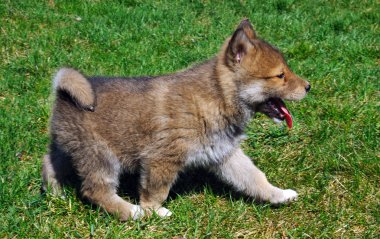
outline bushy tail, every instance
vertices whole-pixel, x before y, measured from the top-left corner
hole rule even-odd
[[[55,91],[63,91],[70,95],[70,96],[77,106],[83,109],[93,111],[95,110],[95,94],[89,81],[82,74],[77,71],[73,69],[67,68],[61,68],[57,73],[54,78],[53,86]]]

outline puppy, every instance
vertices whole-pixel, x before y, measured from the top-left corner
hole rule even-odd
[[[301,100],[310,89],[310,84],[293,73],[278,50],[257,36],[249,21],[243,20],[231,37],[226,40],[219,53],[212,59],[183,71],[165,76],[124,78],[87,77],[75,70],[66,68],[59,70],[54,79],[54,87],[56,94],[51,121],[51,143],[48,154],[44,157],[42,172],[44,190],[50,187],[52,192],[58,193],[65,182],[74,174],[80,177],[80,193],[91,202],[118,216],[120,220],[135,219],[154,212],[163,217],[172,215],[170,211],[162,206],[179,172],[193,166],[206,167],[237,190],[249,196],[275,204],[284,203],[297,199],[297,193],[291,189],[284,190],[270,184],[265,176],[241,150],[240,144],[244,136],[244,129],[250,118],[257,112],[261,112],[278,121],[285,121],[290,129],[293,119],[282,100]],[[133,205],[117,195],[119,176],[123,171],[140,173],[139,185],[140,205]]]

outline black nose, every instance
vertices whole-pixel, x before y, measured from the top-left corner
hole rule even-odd
[[[311,89],[311,85],[309,83],[305,88],[306,92],[309,92]]]

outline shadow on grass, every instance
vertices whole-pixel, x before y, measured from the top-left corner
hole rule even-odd
[[[222,181],[212,173],[203,168],[193,168],[180,173],[175,183],[170,190],[169,195],[166,201],[174,200],[179,196],[184,196],[188,195],[201,194],[205,192],[205,189],[212,194],[224,198],[236,201],[241,200],[248,204],[254,203],[258,205],[266,204],[266,202],[261,201],[243,194],[237,191],[231,186]],[[131,174],[125,173],[120,176],[120,182],[118,191],[118,195],[124,198],[131,203],[138,204],[139,200],[139,181],[140,175],[137,173]],[[62,186],[70,192],[76,195],[82,202],[93,210],[98,210],[99,206],[91,203],[89,200],[81,196],[80,189],[81,182],[77,175],[71,175],[71,179],[66,181]],[[285,205],[269,205],[273,209],[281,207]],[[45,194],[42,189],[42,195],[46,195]]]
[[[220,180],[213,174],[206,169],[202,168],[188,168],[185,172],[181,172],[171,189],[167,200],[174,200],[179,194],[181,196],[190,194],[203,193],[205,188],[209,188],[213,194],[234,199],[243,199],[247,201],[255,201],[254,199],[246,196],[238,192],[228,185]],[[89,201],[82,197],[80,192],[81,182],[80,178],[73,167],[71,157],[54,144],[52,146],[51,155],[45,155],[44,161],[49,162],[47,165],[53,168],[57,182],[62,187],[66,189],[68,186],[75,190],[76,195],[84,202],[88,205]],[[119,187],[118,194],[123,197],[127,197],[133,203],[138,204],[139,194],[139,181],[140,175],[137,173],[130,174],[125,172],[119,179]],[[44,192],[43,186],[40,191]],[[66,158],[66,160],[61,160],[62,158]]]
[[[175,183],[170,190],[169,195],[167,201],[174,200],[179,196],[183,196],[191,194],[197,194],[205,192],[205,188],[211,189],[212,194],[228,198],[232,198],[234,200],[243,200],[248,202],[252,202],[261,203],[261,202],[256,200],[241,193],[237,191],[231,186],[225,183],[219,179],[212,173],[205,169],[201,168],[193,168],[180,173]],[[125,196],[135,203],[138,203],[138,198],[139,174],[123,174],[120,180],[119,195],[125,197]]]

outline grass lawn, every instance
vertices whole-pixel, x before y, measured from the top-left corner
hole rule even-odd
[[[380,238],[380,124],[379,85],[380,65],[380,4],[376,1],[301,1],[295,0],[261,1],[227,1],[220,3],[205,1],[109,1],[1,0],[0,6],[0,238],[260,238]],[[295,119],[295,127],[290,131],[261,115],[255,118],[246,131],[248,137],[243,146],[246,152],[267,175],[270,181],[277,186],[296,189],[299,194],[298,202],[276,208],[241,197],[208,175],[203,180],[201,171],[182,177],[165,206],[175,213],[168,219],[152,218],[122,223],[101,210],[82,203],[72,189],[67,188],[67,199],[54,198],[40,195],[41,175],[41,159],[49,142],[48,127],[51,103],[51,77],[60,66],[74,66],[89,75],[155,75],[173,72],[213,56],[243,17],[249,17],[260,36],[281,49],[295,72],[309,80],[312,86],[310,93],[302,102],[287,103]]]

